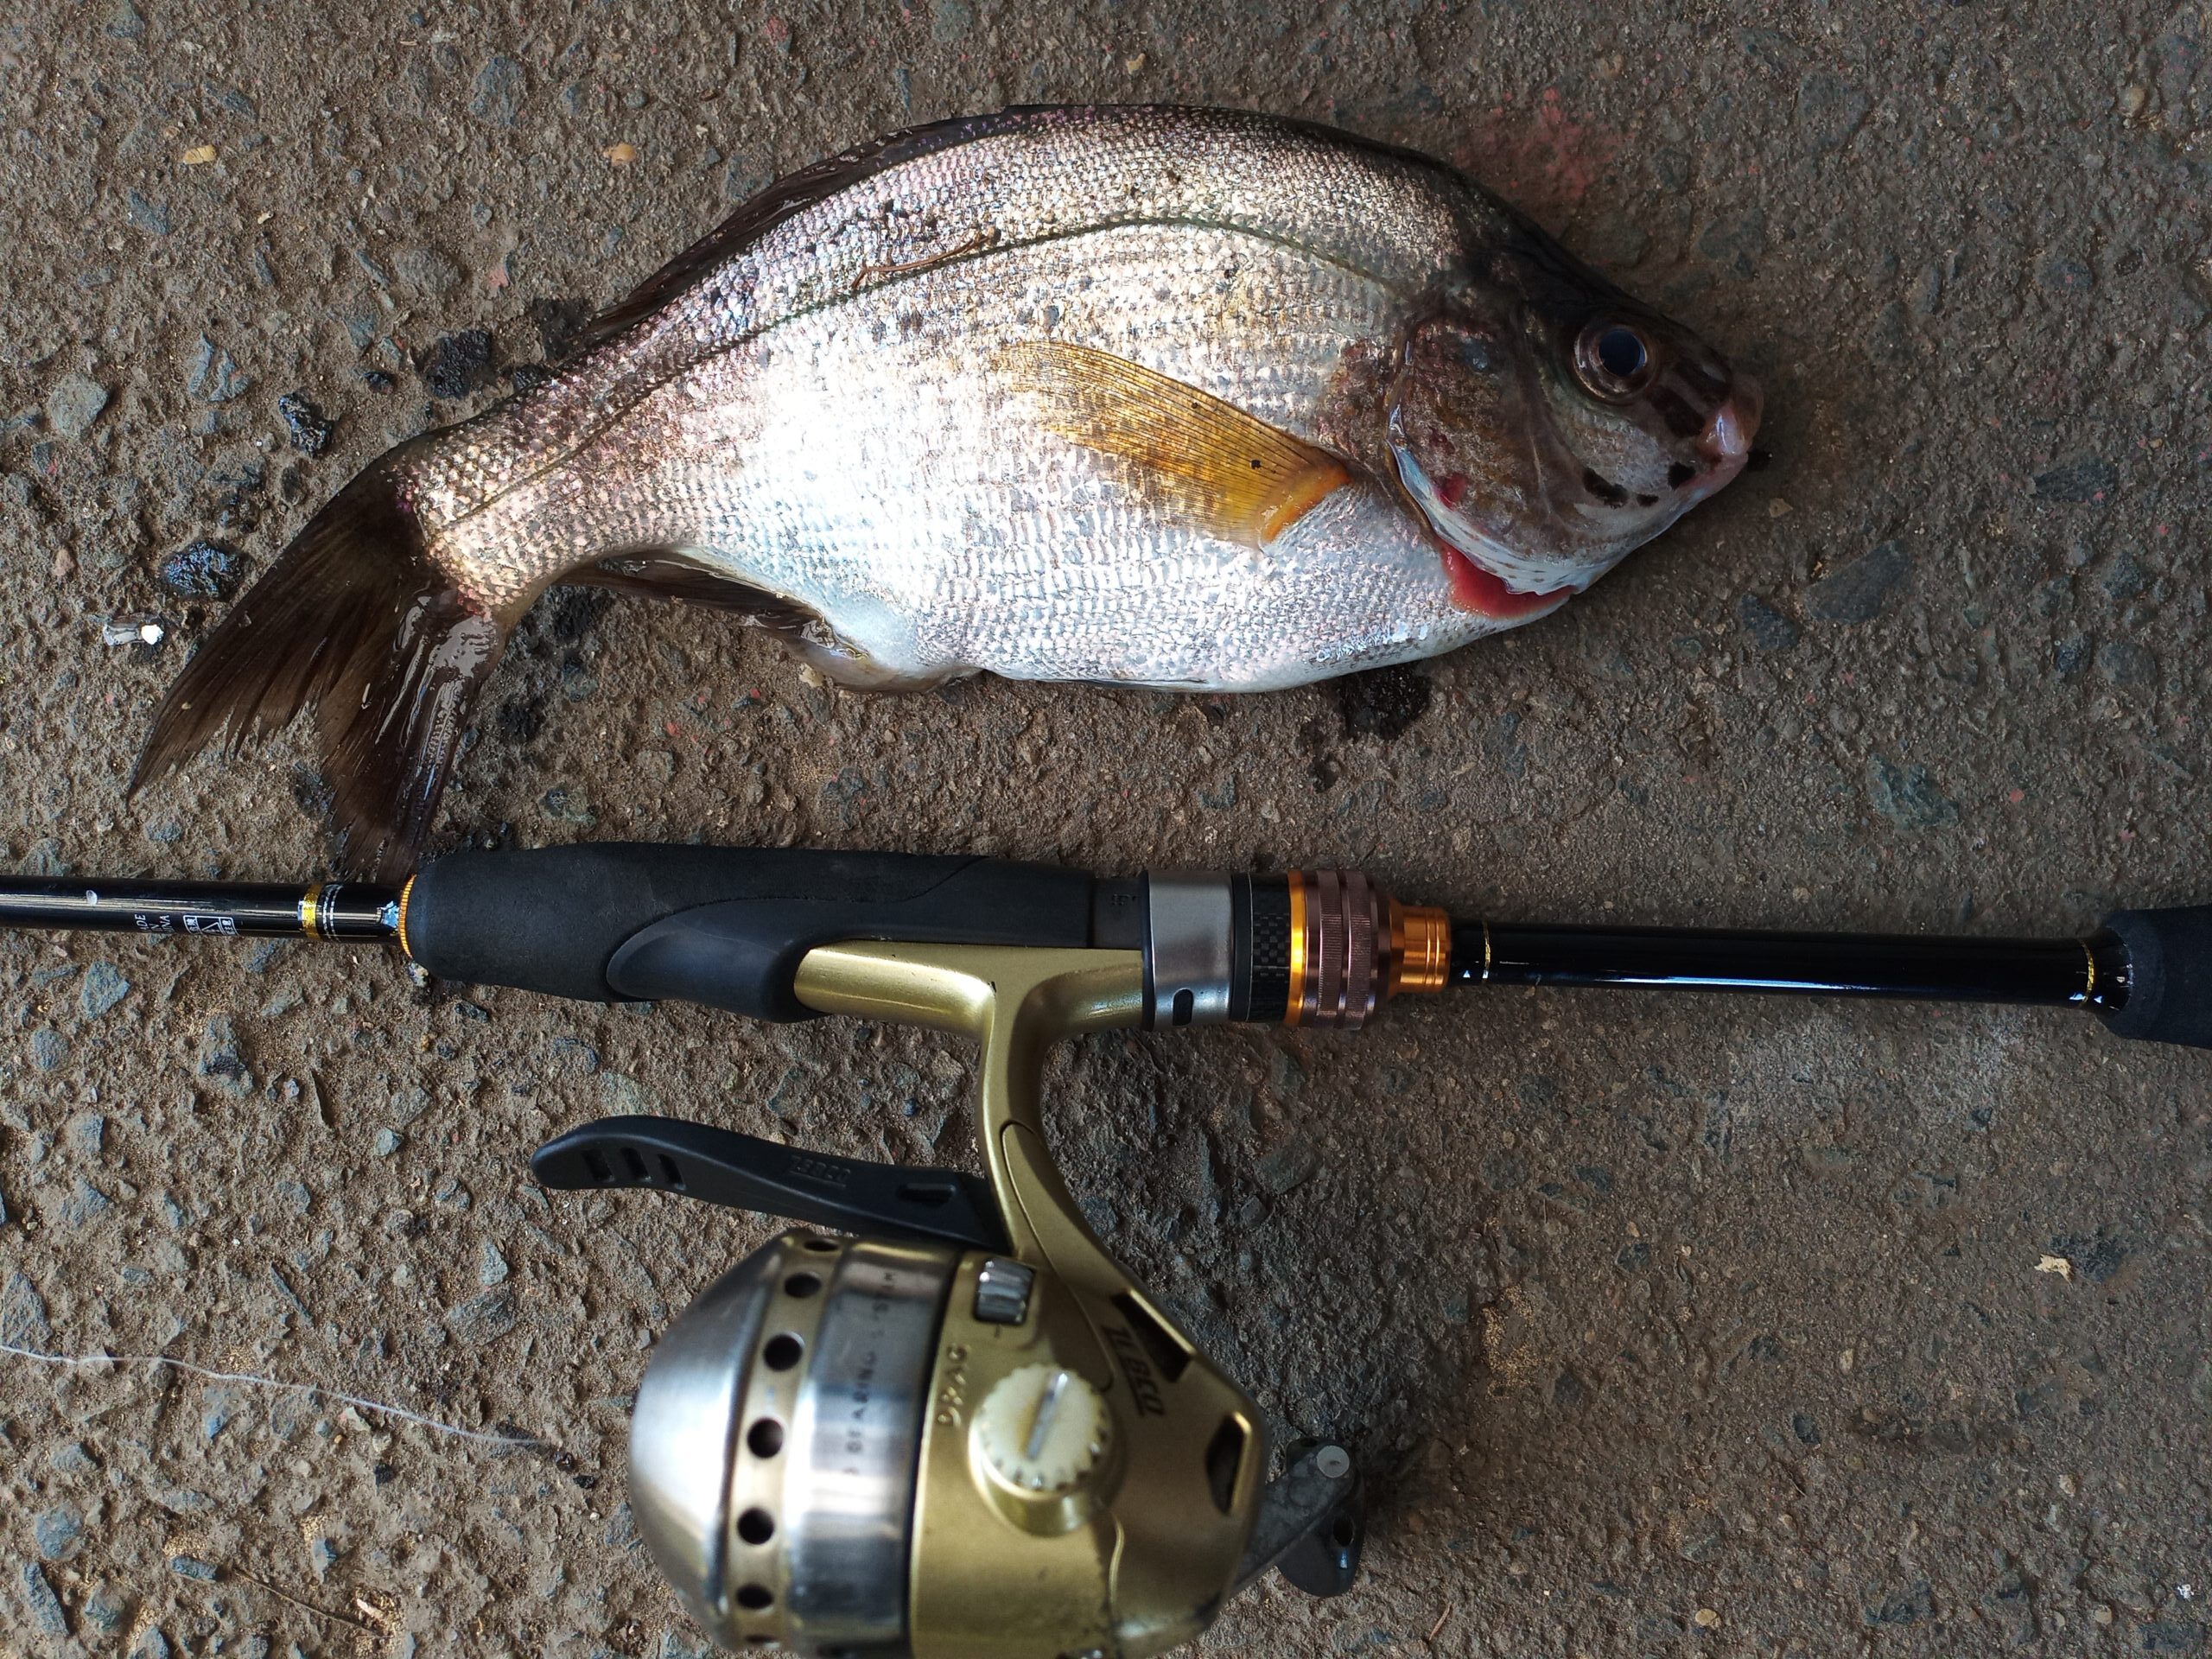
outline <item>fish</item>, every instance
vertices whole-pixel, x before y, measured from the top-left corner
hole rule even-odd
[[[1758,385],[1690,330],[1624,293],[1509,204],[1434,159],[1332,129],[1260,113],[1166,105],[1023,107],[901,130],[772,184],[595,321],[543,379],[468,420],[401,442],[324,504],[189,658],[155,714],[133,789],[214,745],[231,755],[311,710],[340,874],[395,880],[416,861],[478,700],[516,623],[550,587],[575,583],[711,606],[775,632],[827,677],[858,689],[918,689],[968,674],[1219,692],[1268,690],[1428,657],[1549,613],[1743,470],[1762,411]]]

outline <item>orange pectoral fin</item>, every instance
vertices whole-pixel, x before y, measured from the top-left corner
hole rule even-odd
[[[1044,425],[1077,445],[1114,459],[1129,487],[1165,514],[1221,537],[1258,546],[1279,536],[1331,493],[1353,481],[1350,470],[1340,459],[1199,390],[1113,353],[1071,344],[1040,340],[1007,347],[999,359],[1012,383],[1039,401]]]

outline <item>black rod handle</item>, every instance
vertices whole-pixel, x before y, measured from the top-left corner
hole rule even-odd
[[[2098,1014],[2118,1036],[2197,1047],[2212,1047],[2212,906],[2114,912],[2096,934],[2076,939],[2013,939],[1572,925],[1454,920],[1451,979],[1459,983],[1659,988],[1974,1001],[2084,1008]]]
[[[814,946],[852,938],[1082,948],[1091,941],[1093,878],[1078,871],[982,858],[803,849],[756,849],[635,843],[588,843],[530,850],[461,853],[427,864],[409,886],[401,923],[409,954],[432,973],[454,981],[505,985],[586,1001],[683,1000],[779,1021],[813,1017],[791,990],[799,961]]]
[[[1684,989],[1969,1001],[2050,1006],[2106,1007],[2126,990],[2125,957],[2115,940],[2045,940],[1531,924],[1468,921],[1454,925],[1453,979],[1477,983]]]

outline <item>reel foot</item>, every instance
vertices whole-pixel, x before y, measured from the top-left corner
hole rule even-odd
[[[1236,1586],[1241,1592],[1273,1566],[1290,1585],[1313,1597],[1333,1597],[1347,1592],[1357,1578],[1364,1540],[1363,1484],[1349,1451],[1332,1442],[1303,1442],[1291,1447],[1287,1468],[1262,1491],[1260,1513]]]

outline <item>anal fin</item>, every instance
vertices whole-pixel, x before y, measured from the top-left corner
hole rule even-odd
[[[1069,441],[1118,461],[1126,480],[1145,500],[1174,518],[1228,540],[1259,546],[1278,536],[1326,497],[1353,481],[1343,460],[1197,388],[1111,353],[1065,342],[1034,340],[1005,347],[998,359],[1009,380],[1038,400],[1044,424]]]
[[[768,590],[722,575],[677,556],[657,550],[610,556],[566,572],[558,581],[563,585],[594,587],[628,595],[668,600],[746,614],[769,626],[802,626],[816,620],[811,611]]]
[[[561,582],[569,585],[589,586],[632,595],[671,600],[741,614],[749,624],[764,628],[826,678],[849,690],[873,691],[926,690],[956,676],[948,673],[908,674],[877,664],[845,642],[817,612],[788,598],[715,572],[678,556],[656,550],[610,556],[565,574]]]

